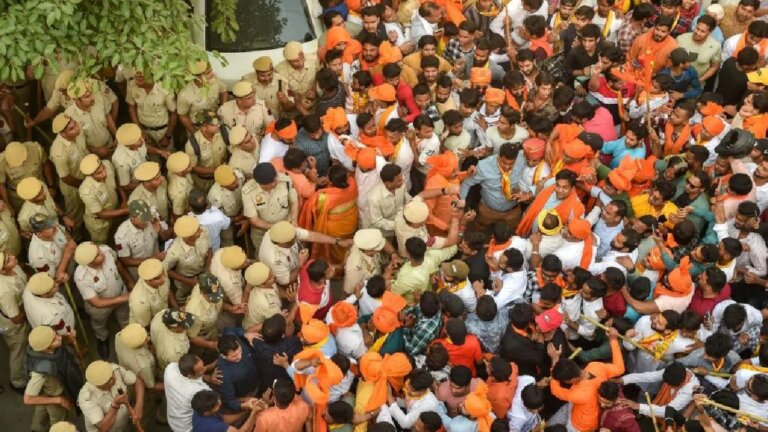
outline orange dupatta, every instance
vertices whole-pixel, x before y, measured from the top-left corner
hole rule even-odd
[[[737,45],[732,55],[733,58],[736,58],[738,54],[742,49],[746,47],[746,39],[748,32],[744,31],[746,32],[742,33],[737,43]],[[768,40],[762,38],[761,42],[754,47],[759,53],[761,58],[765,57],[766,50],[768,47]]]
[[[520,222],[516,231],[518,236],[526,236],[531,233],[534,224],[539,214],[543,209],[549,198],[555,189],[555,184],[545,188],[538,194],[525,213]],[[579,218],[583,216],[584,212],[584,207],[574,190],[573,192],[555,208],[563,221],[568,220],[572,214],[574,218]]]
[[[329,187],[315,192],[304,204],[299,217],[299,227],[329,235],[336,238],[351,238],[357,229],[358,221],[358,214],[357,201],[358,189],[353,177],[348,178],[349,185],[345,188]],[[342,264],[346,250],[335,245],[315,243],[312,249],[312,258],[322,256],[328,260],[330,264]]]
[[[519,112],[521,112],[521,105],[524,105],[528,98],[529,91],[527,85],[524,89],[522,100],[522,104],[517,102],[517,98],[514,95],[509,89],[505,89],[505,99],[507,104],[514,109]]]
[[[548,32],[545,31],[545,35],[540,38],[530,40],[530,50],[534,52],[539,48],[543,49],[546,52],[547,58],[551,57],[553,54],[553,49],[552,45],[548,41]]]
[[[762,139],[766,138],[766,132],[768,129],[768,114],[761,114],[753,116],[744,119],[742,127],[745,130],[752,132],[756,139]]]
[[[664,155],[665,157],[682,153],[683,148],[690,139],[691,137],[691,127],[689,124],[685,124],[675,140],[673,142],[674,127],[669,121],[665,126],[665,132]]]

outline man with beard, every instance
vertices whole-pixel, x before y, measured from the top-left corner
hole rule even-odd
[[[220,79],[216,77],[209,63],[202,60],[191,64],[188,71],[195,77],[178,93],[177,102],[177,113],[181,122],[188,134],[192,134],[202,123],[201,114],[206,111],[216,111],[228,98],[227,87]]]
[[[458,110],[458,95],[453,92],[453,82],[449,75],[439,75],[436,80],[435,91],[434,89],[435,104],[440,114],[441,115],[450,110]]]
[[[670,28],[670,33],[672,37],[676,37],[679,35],[689,32],[691,27],[691,22],[689,18],[684,17],[681,13],[681,0],[662,0],[657,10],[657,15],[649,21],[654,24],[655,20],[666,17],[670,19],[674,22]]]
[[[673,18],[669,17],[659,17],[653,29],[636,38],[627,54],[628,60],[633,63],[637,67],[645,67],[650,66],[647,62],[652,62],[654,73],[665,67],[669,55],[678,45],[670,35],[673,24]]]
[[[295,106],[294,102],[289,99],[286,94],[288,90],[288,84],[285,79],[275,74],[272,61],[269,56],[263,56],[256,59],[252,64],[254,71],[242,77],[242,81],[249,81],[253,85],[255,97],[263,101],[274,117],[279,118],[281,113],[291,111]]]
[[[584,26],[578,37],[579,45],[570,50],[566,56],[565,61],[566,77],[569,79],[577,79],[581,84],[587,82],[589,76],[593,75],[593,65],[598,64],[598,44],[601,36],[600,27],[591,23]]]
[[[534,222],[540,213],[545,210],[554,209],[557,211],[563,221],[581,217],[584,213],[584,207],[577,196],[575,188],[577,178],[576,173],[567,169],[564,169],[555,176],[555,184],[544,188],[535,198],[526,212],[517,229],[518,236],[527,236],[535,226]]]
[[[616,382],[606,381],[601,384],[598,388],[598,400],[602,414],[600,420],[600,425],[601,429],[607,429],[614,432],[639,432],[640,430],[635,414],[632,410],[623,405],[618,402],[619,397],[623,395],[620,387]]]
[[[351,65],[351,75],[353,75],[360,70],[369,71],[375,66],[379,65],[380,56],[380,52],[379,48],[381,44],[381,39],[371,34],[367,34],[361,39],[362,50],[358,58],[353,61]]]
[[[422,60],[427,57],[435,57],[438,61],[438,72],[447,73],[452,70],[451,64],[445,59],[436,55],[438,42],[434,36],[429,35],[425,35],[418,40],[418,50],[404,57],[402,62],[405,67],[404,76],[409,85],[414,86],[418,81],[417,75],[423,71]]]
[[[768,160],[762,160],[755,169],[752,176],[755,188],[756,201],[761,213],[768,207]],[[765,149],[762,154],[768,153]]]
[[[486,38],[482,38],[476,41],[474,52],[470,55],[464,56],[465,62],[463,79],[469,79],[473,67],[478,68],[489,68],[491,71],[492,83],[499,85],[505,74],[505,69],[494,61],[490,59],[491,46],[490,41]]]
[[[724,7],[724,16],[719,25],[723,33],[724,38],[729,38],[734,35],[744,32],[755,17],[755,13],[760,6],[759,0],[741,0],[737,6],[731,5]]]
[[[221,119],[222,123],[231,129],[237,125],[241,125],[245,127],[256,140],[260,142],[264,135],[265,130],[268,124],[275,120],[263,100],[257,100],[252,83],[248,81],[240,81],[234,85],[233,90],[234,100],[224,103],[218,110],[218,114]]]
[[[717,28],[717,21],[712,17],[708,15],[704,15],[699,17],[698,21],[692,32],[686,33],[677,37],[677,42],[680,47],[685,48],[688,52],[697,54],[697,58],[691,63],[698,73],[699,79],[703,84],[718,73],[721,62],[721,44],[712,36],[712,32]]]

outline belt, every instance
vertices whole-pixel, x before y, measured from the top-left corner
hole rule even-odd
[[[147,126],[142,124],[141,127],[141,128],[152,131],[158,131],[168,127],[167,126],[167,124],[159,126],[153,127]]]
[[[194,174],[197,175],[199,178],[209,180],[211,179],[214,179],[214,176],[209,174]]]

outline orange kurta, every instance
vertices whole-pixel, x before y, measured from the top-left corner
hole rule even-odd
[[[655,42],[653,39],[653,31],[649,31],[634,40],[628,53],[628,59],[633,60],[642,61],[644,56],[652,56],[653,62],[653,73],[657,72],[666,66],[670,54],[677,46],[675,39],[670,36],[666,37],[662,42]]]
[[[512,400],[516,392],[518,379],[518,367],[514,362],[510,362],[512,372],[507,382],[497,382],[491,379],[488,383],[488,398],[492,405],[492,410],[497,418],[504,418],[512,403]]]
[[[438,197],[425,200],[430,212],[426,223],[431,234],[436,235],[443,235],[447,234],[451,217],[452,209],[452,202],[459,199],[458,195],[442,195]],[[436,173],[428,177],[425,184],[425,190],[440,189],[445,188],[447,189],[459,185],[462,180],[467,177],[467,172],[461,172],[455,179],[450,180],[442,175]]]
[[[337,238],[352,238],[358,226],[358,216],[357,199],[358,191],[354,179],[350,177],[348,187],[343,189],[334,187],[325,188],[314,193],[305,203],[300,214],[299,223],[301,227]],[[314,243],[312,250],[312,258],[323,257],[331,264],[338,265],[343,264],[347,249],[335,245]]]

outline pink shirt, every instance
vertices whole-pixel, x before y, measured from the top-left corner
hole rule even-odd
[[[604,141],[612,141],[618,139],[618,135],[616,131],[616,128],[613,123],[613,117],[607,109],[603,107],[598,107],[593,118],[582,125],[586,131],[600,135]]]

